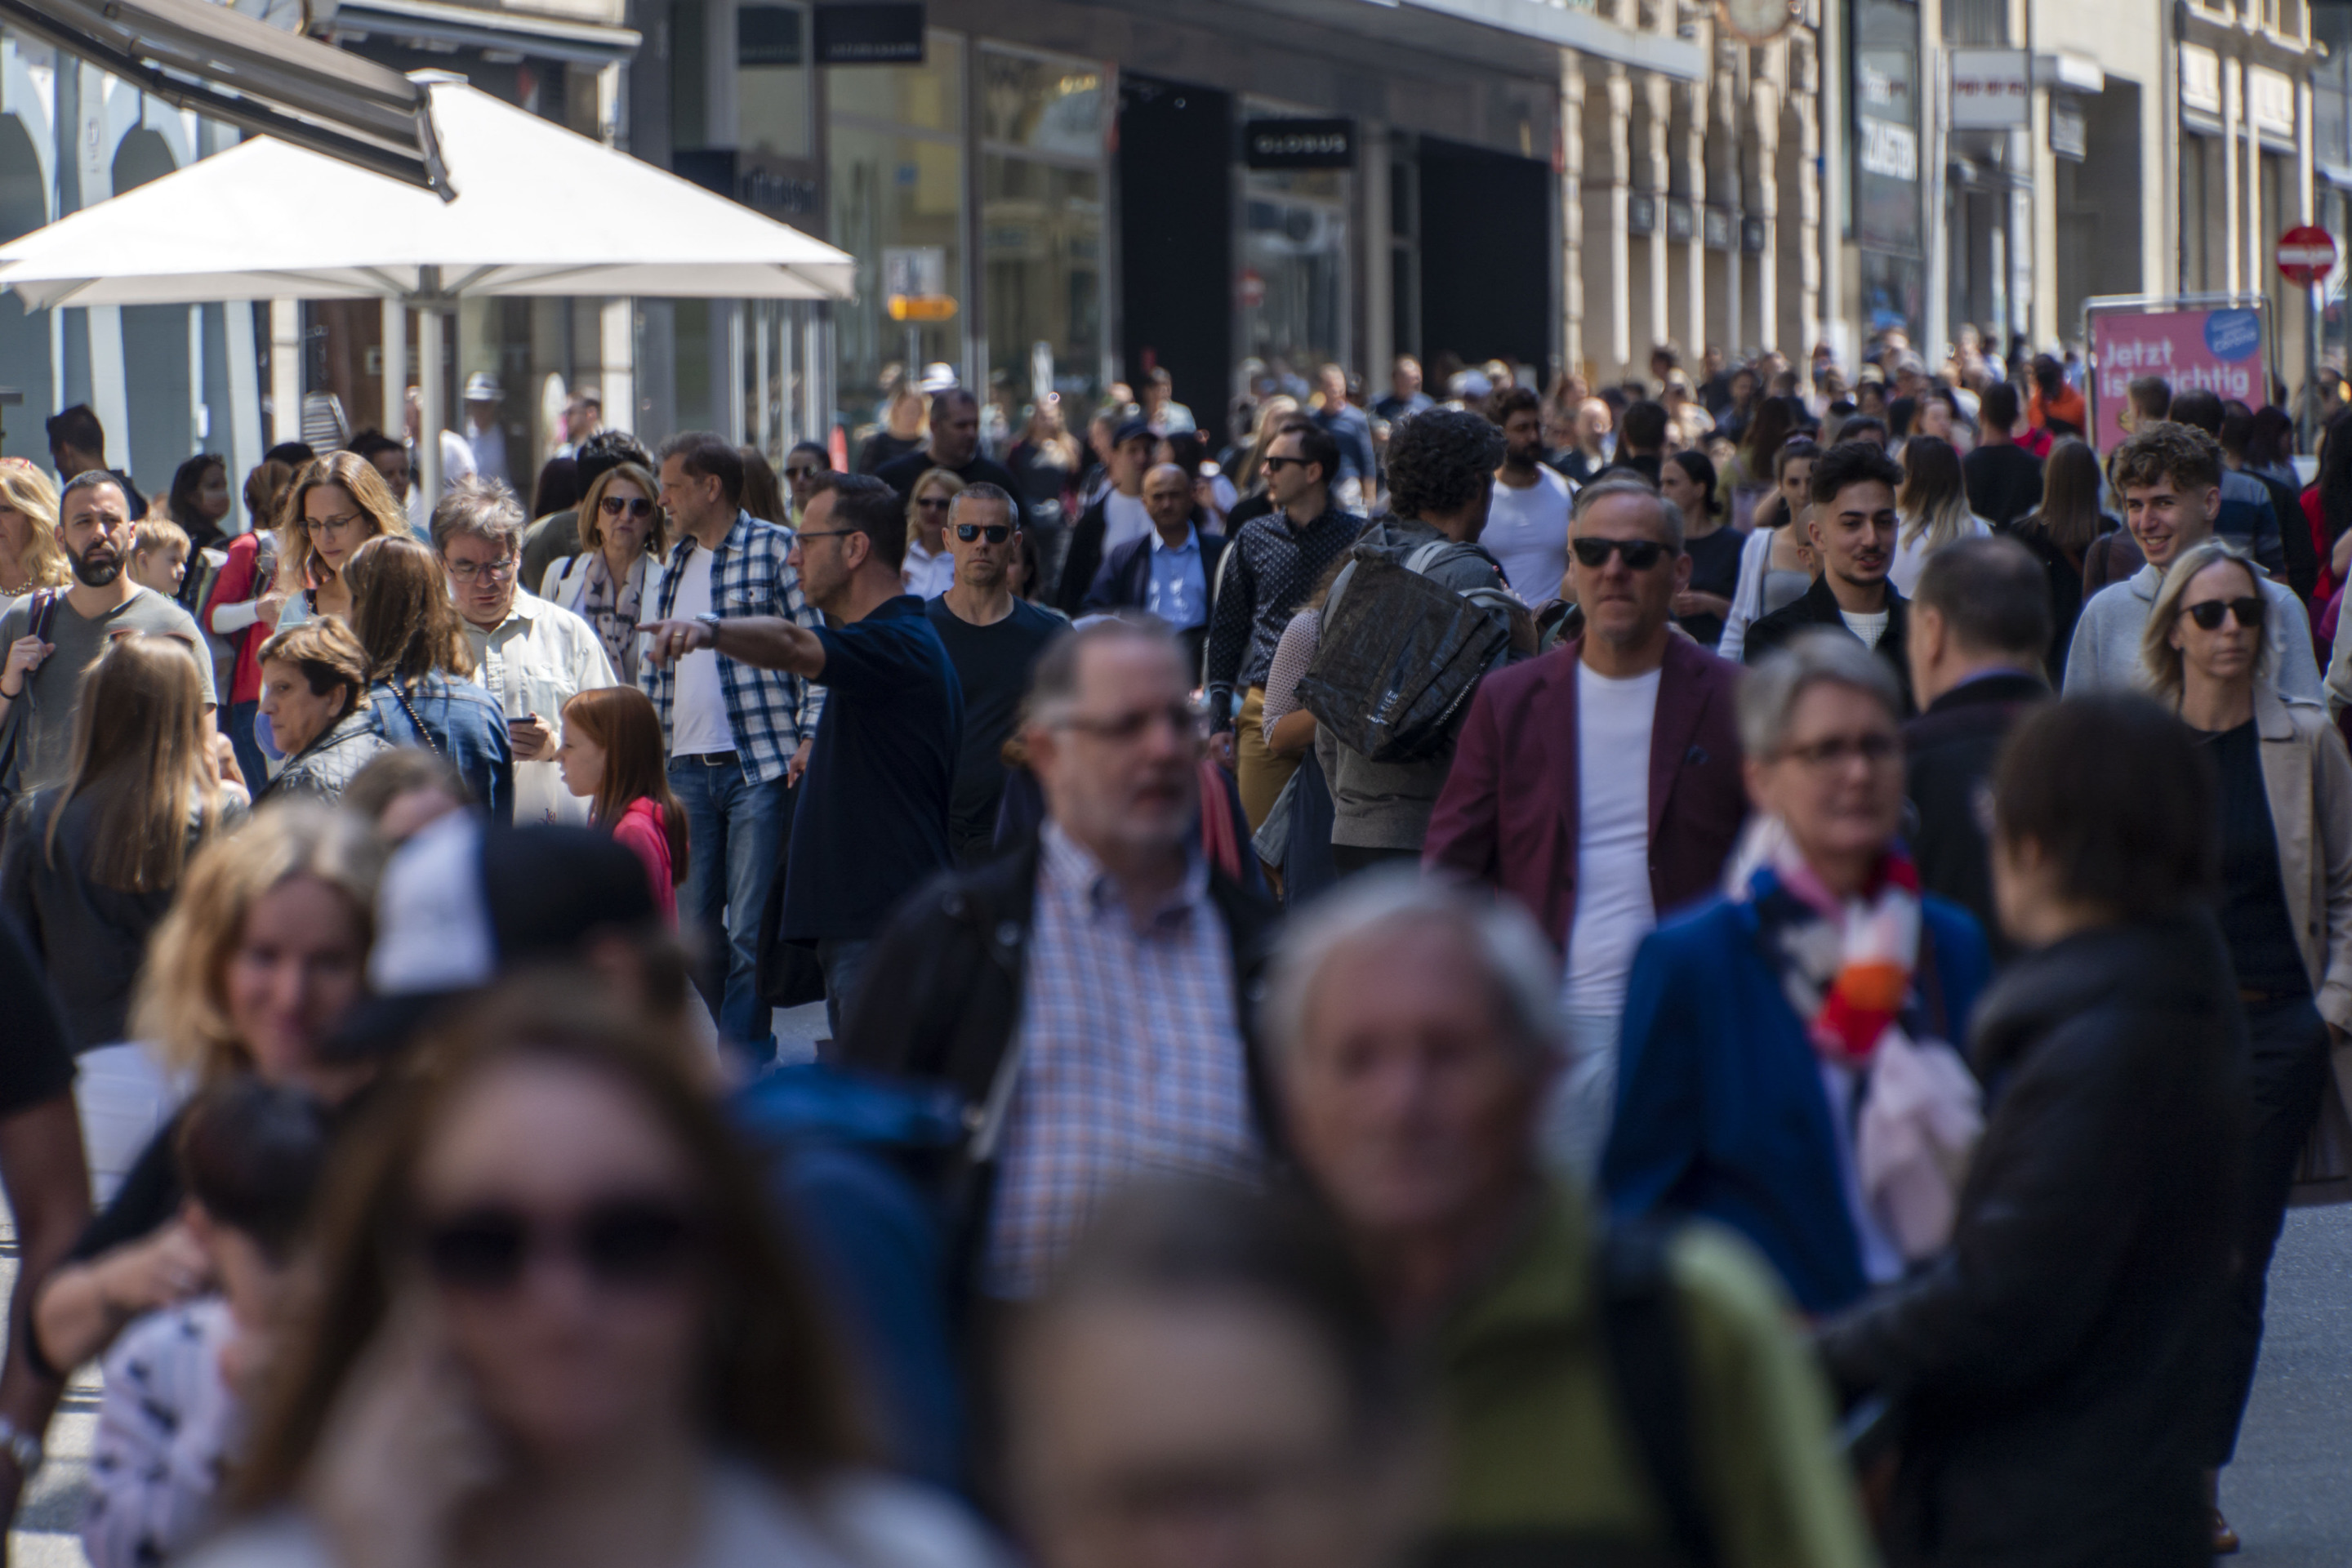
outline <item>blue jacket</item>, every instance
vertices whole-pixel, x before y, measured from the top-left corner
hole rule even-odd
[[[511,826],[515,805],[511,745],[505,717],[497,700],[470,681],[454,680],[437,670],[411,684],[402,696],[390,681],[377,681],[370,689],[370,710],[376,731],[394,746],[415,746],[436,751],[457,770],[490,819],[500,826]]]
[[[1633,967],[1623,1017],[1616,1111],[1600,1175],[1611,1214],[1625,1218],[1660,1210],[1706,1216],[1742,1232],[1769,1257],[1805,1311],[1819,1314],[1850,1304],[1865,1291],[1858,1239],[1846,1206],[1839,1155],[1815,1051],[1759,944],[1755,906],[1717,896],[1667,921],[1643,941]],[[1932,896],[1923,899],[1923,926],[1939,984],[1947,1039],[1965,1053],[1969,1020],[1990,972],[1987,944],[1973,919],[1959,907]]]

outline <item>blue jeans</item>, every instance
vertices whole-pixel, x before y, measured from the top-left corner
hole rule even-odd
[[[789,822],[787,784],[782,776],[761,784],[750,782],[739,763],[711,765],[693,757],[680,757],[668,763],[668,780],[687,815],[690,841],[688,875],[682,889],[680,918],[703,939],[704,973],[699,983],[723,1037],[763,1065],[775,1056],[771,1009],[757,992],[756,942]]]
[[[815,950],[825,984],[825,1001],[829,1033],[835,1043],[841,1041],[844,1023],[864,974],[866,963],[876,943],[873,939],[827,939],[820,940]]]

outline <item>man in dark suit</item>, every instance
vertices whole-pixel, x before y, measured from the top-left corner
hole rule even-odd
[[[1813,469],[1808,525],[1822,571],[1807,594],[1750,626],[1744,648],[1744,662],[1754,666],[1802,630],[1818,626],[1841,630],[1864,643],[1893,668],[1903,690],[1906,713],[1917,710],[1906,651],[1909,605],[1888,579],[1896,537],[1895,493],[1903,477],[1897,464],[1876,447],[1843,442],[1820,457]]]
[[[1207,627],[1210,589],[1226,542],[1223,535],[1202,530],[1192,478],[1177,464],[1161,464],[1146,472],[1140,494],[1154,531],[1113,550],[1093,579],[1079,607],[1086,615],[1124,608],[1143,609],[1159,617],[1183,641],[1189,667],[1198,671]]]
[[[1989,935],[2001,931],[1992,900],[1989,856],[1990,776],[2007,732],[2029,707],[2052,697],[2040,668],[2052,634],[2046,581],[2032,555],[2011,539],[1988,537],[1958,540],[1930,555],[1915,586],[1906,650],[1915,691],[1926,709],[1905,726],[1906,791],[1914,820],[1907,835],[1922,888],[1968,908]],[[2011,951],[1993,934],[1995,957],[2005,960]]]
[[[1545,1134],[1549,1152],[1592,1170],[1613,1096],[1617,1026],[1635,949],[1662,916],[1713,889],[1748,813],[1734,703],[1738,669],[1672,631],[1671,605],[1689,576],[1680,510],[1635,477],[1603,477],[1580,492],[1570,525],[1569,579],[1587,627],[1583,637],[1542,657],[1489,673],[1475,696],[1424,840],[1423,864],[1465,874],[1517,897],[1560,949],[1566,963],[1562,998],[1570,1057]]]

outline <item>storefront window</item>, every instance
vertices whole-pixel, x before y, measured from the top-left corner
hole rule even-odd
[[[805,12],[797,5],[744,5],[738,10],[738,146],[740,158],[764,162],[806,158],[810,145],[810,86],[804,49]]]
[[[981,56],[982,119],[986,145],[982,168],[982,230],[990,383],[1017,406],[1048,388],[1089,402],[1103,386],[1104,71],[1093,63],[1015,55],[991,49]]]
[[[953,36],[931,32],[923,66],[831,68],[828,72],[831,241],[856,258],[856,298],[837,309],[839,394],[854,446],[878,419],[877,404],[884,382],[932,363],[961,363],[967,288],[963,240],[962,44]]]
[[[1318,366],[1328,361],[1352,366],[1348,336],[1348,173],[1344,171],[1255,171],[1246,174],[1236,313],[1244,357],[1255,357],[1286,387],[1297,380],[1311,381]]]

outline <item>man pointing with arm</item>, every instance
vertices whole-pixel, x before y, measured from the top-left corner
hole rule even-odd
[[[962,694],[946,649],[919,598],[899,592],[906,531],[903,506],[890,487],[873,478],[828,474],[818,479],[789,558],[809,602],[839,624],[810,629],[776,616],[663,620],[646,626],[654,658],[663,665],[708,647],[742,664],[788,672],[829,689],[792,823],[780,938],[814,947],[825,976],[828,1019],[836,1038],[871,941],[902,897],[953,863],[950,825],[951,787],[962,725]]]

